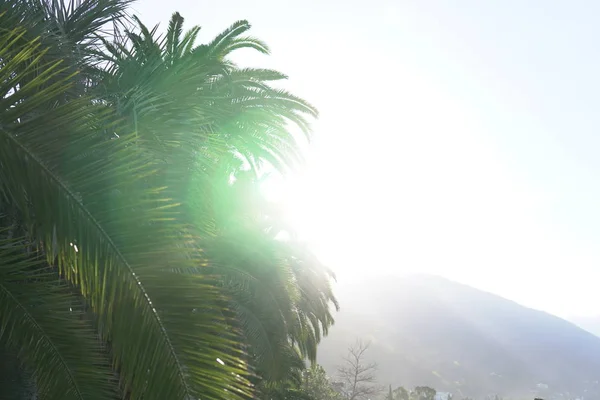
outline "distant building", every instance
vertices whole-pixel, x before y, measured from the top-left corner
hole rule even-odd
[[[452,397],[451,393],[447,392],[437,392],[434,398],[434,400],[450,400]]]

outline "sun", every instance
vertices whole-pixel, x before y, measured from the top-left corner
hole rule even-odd
[[[363,223],[364,218],[357,216],[357,214],[365,215],[365,210],[349,208],[356,203],[345,202],[342,198],[345,192],[338,192],[329,188],[329,178],[322,176],[316,176],[308,170],[303,173],[284,177],[273,175],[266,179],[261,186],[261,191],[267,200],[276,202],[283,211],[283,217],[286,223],[293,228],[299,239],[306,243],[311,250],[324,264],[333,269],[338,276],[350,277],[361,270],[361,261],[367,257],[364,253],[374,252],[369,246],[370,241],[364,241],[361,247],[354,245],[359,238],[368,228]]]

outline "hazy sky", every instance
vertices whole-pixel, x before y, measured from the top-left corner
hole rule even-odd
[[[363,274],[421,272],[434,273],[493,292],[530,306],[563,316],[600,314],[600,177],[600,1],[503,0],[459,0],[285,1],[267,0],[208,2],[193,0],[139,0],[134,7],[147,24],[167,23],[171,13],[178,10],[189,23],[204,26],[199,40],[208,40],[237,19],[248,19],[253,25],[252,34],[266,41],[273,49],[270,57],[239,54],[239,63],[275,68],[291,76],[287,87],[316,105],[321,111],[306,170],[274,188],[286,196],[291,217],[322,258],[338,272],[340,284]]]

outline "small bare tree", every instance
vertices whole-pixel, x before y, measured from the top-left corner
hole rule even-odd
[[[349,347],[347,356],[344,358],[344,362],[338,369],[338,377],[341,383],[340,388],[342,394],[346,400],[366,400],[379,394],[382,389],[377,385],[375,373],[377,369],[377,363],[366,363],[365,358],[365,354],[368,349],[370,344],[357,340],[355,344]]]

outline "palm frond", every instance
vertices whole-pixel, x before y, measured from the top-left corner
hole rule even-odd
[[[224,287],[229,291],[233,308],[254,356],[254,364],[264,379],[275,380],[282,378],[281,371],[285,371],[289,378],[290,371],[282,367],[290,358],[289,348],[297,351],[301,361],[304,356],[314,363],[318,344],[333,322],[331,304],[336,310],[338,306],[332,290],[330,280],[335,277],[307,248],[295,240],[283,241],[275,240],[271,230],[276,220],[269,213],[274,209],[265,203],[257,190],[256,177],[252,170],[245,173],[237,173],[234,184],[229,184],[223,178],[214,193],[215,214],[219,229],[217,236],[201,243],[206,262],[196,273],[218,276]]]
[[[270,82],[287,78],[282,73],[261,69],[239,69],[226,59],[230,52],[245,47],[267,52],[266,45],[255,39],[241,36],[251,27],[246,21],[239,21],[208,44],[193,48],[199,28],[195,27],[181,39],[183,18],[174,14],[167,36],[162,38],[135,19],[138,27],[111,41],[96,37],[58,34],[57,39],[34,39],[35,28],[12,29],[21,16],[0,19],[0,93],[0,194],[18,211],[30,239],[70,284],[76,286],[95,316],[93,321],[101,340],[109,344],[113,364],[119,375],[121,388],[132,399],[198,398],[209,399],[250,395],[246,378],[248,361],[271,382],[302,370],[304,357],[314,360],[317,343],[333,321],[328,305],[334,300],[328,286],[315,280],[330,277],[298,248],[275,240],[265,209],[247,209],[249,204],[230,204],[234,217],[229,220],[219,215],[216,181],[228,182],[222,170],[234,171],[240,158],[255,168],[267,161],[282,170],[302,160],[295,137],[288,130],[290,122],[309,134],[309,119],[317,115],[316,109],[300,98],[270,86]],[[68,21],[76,11],[102,1],[72,1],[64,6],[52,1],[39,5],[48,33],[57,28],[85,32]],[[104,53],[83,44],[104,42]],[[244,200],[244,191],[225,195]],[[80,65],[87,76],[75,74]],[[83,48],[86,54],[83,59],[76,55]]]
[[[256,38],[247,36],[249,37],[241,37],[230,40],[226,45],[221,45],[219,49],[213,50],[222,56],[220,57],[224,57],[232,52],[236,50],[245,48],[249,49],[253,49],[263,54],[270,54],[270,49],[266,43]]]
[[[33,40],[40,40],[42,47],[46,49],[45,57],[49,60],[63,59],[65,71],[55,77],[59,80],[79,71],[78,83],[65,91],[63,98],[70,98],[75,97],[92,85],[92,77],[96,74],[95,61],[96,48],[100,43],[104,28],[124,23],[129,19],[127,9],[134,0],[25,0],[21,1],[5,0],[0,0],[0,8],[4,13],[4,20],[0,24],[9,27],[20,26],[26,29],[27,35],[25,42]]]
[[[0,181],[11,202],[20,210],[33,238],[41,243],[50,263],[56,263],[62,275],[78,287],[96,315],[100,337],[111,344],[111,352],[124,389],[132,399],[198,398],[221,399],[225,390],[232,396],[247,394],[248,387],[244,378],[246,368],[236,347],[239,339],[222,315],[223,299],[217,287],[202,277],[183,276],[172,271],[171,266],[196,265],[197,261],[179,243],[190,239],[177,217],[177,204],[165,196],[159,187],[151,185],[157,164],[136,146],[136,136],[119,131],[119,140],[108,140],[99,133],[120,128],[113,123],[111,111],[84,98],[57,102],[72,80],[55,78],[61,61],[48,65],[36,65],[28,60],[40,61],[34,55],[40,45],[34,41],[28,46],[11,47],[11,41],[20,31],[0,31],[0,59],[21,61],[19,68],[7,68],[6,64],[0,66],[0,90],[10,93],[3,85],[16,75],[27,83],[2,100],[0,118]],[[93,158],[85,160],[80,157],[82,150],[92,150]],[[45,75],[35,73],[38,66],[48,71]]]
[[[308,118],[317,117],[317,111],[312,105],[289,93],[269,86],[269,82],[286,79],[285,75],[271,70],[233,67],[225,57],[237,47],[257,47],[259,51],[267,50],[261,41],[239,36],[251,28],[246,21],[239,21],[206,45],[191,48],[200,28],[195,26],[180,41],[183,19],[179,14],[173,14],[166,39],[162,41],[138,22],[140,34],[129,32],[127,42],[106,43],[108,68],[104,75],[99,94],[109,101],[142,137],[149,150],[162,156],[170,152],[172,160],[187,159],[187,165],[178,171],[184,174],[194,153],[211,141],[219,142],[218,149],[227,148],[246,157],[251,166],[268,162],[283,171],[302,162],[295,137],[290,133],[289,124],[297,125],[309,138],[310,128]],[[177,168],[183,163],[173,161],[169,168]],[[163,49],[162,55],[157,55],[159,47]],[[222,153],[215,158],[225,157]]]
[[[192,51],[198,35],[200,31],[201,27],[197,26],[194,26],[185,34],[183,40],[182,38],[181,44],[177,49],[177,59],[182,57],[184,55],[188,54]]]
[[[12,239],[0,239],[0,341],[16,351],[32,372],[37,393],[41,398],[82,400],[101,399],[118,399],[118,382],[110,366],[110,361],[81,303],[67,283],[59,278],[56,270],[47,266],[40,254],[28,254],[22,237]]]
[[[251,25],[245,20],[237,21],[228,28],[215,37],[206,47],[205,50],[208,56],[213,57],[222,58],[228,55],[227,50],[231,43],[241,35],[250,29]],[[264,52],[268,54],[269,49],[264,45]]]
[[[113,22],[127,15],[127,11],[129,7],[135,0],[30,0],[42,5],[45,11],[47,20],[56,25],[56,31],[66,35],[65,39],[75,44],[80,43],[86,40],[93,40],[98,32],[108,24]]]
[[[29,400],[35,398],[36,390],[33,379],[30,373],[23,367],[23,363],[18,358],[16,352],[5,347],[5,343],[0,343],[0,399],[7,400]]]
[[[181,48],[186,46],[186,43],[195,38],[194,30],[188,37],[188,35],[181,41],[181,36],[183,29],[184,18],[178,13],[174,13],[171,18],[167,32],[167,35],[165,53],[164,57],[168,65],[172,65],[181,55]]]

